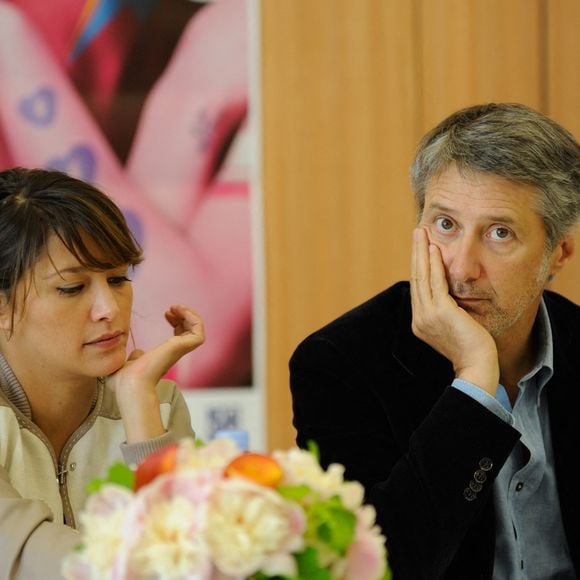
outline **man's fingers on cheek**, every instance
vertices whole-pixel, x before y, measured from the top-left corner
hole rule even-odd
[[[421,274],[416,276],[414,280],[416,297],[419,302],[424,305],[430,305],[432,298],[432,290],[431,275],[430,273],[422,272]]]
[[[431,271],[431,286],[435,294],[436,293],[443,293],[447,294],[448,290],[448,287],[445,269],[440,250],[437,246],[431,245],[429,249],[430,253]]]
[[[413,239],[411,261],[412,272],[416,275],[418,274],[421,268],[421,249],[423,241],[422,239],[423,235],[420,228],[416,228],[413,232]]]

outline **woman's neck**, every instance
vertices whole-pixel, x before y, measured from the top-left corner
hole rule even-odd
[[[20,365],[18,360],[11,360],[9,353],[3,353],[4,358],[26,397],[30,410],[31,420],[46,436],[50,442],[58,459],[65,443],[86,418],[91,410],[98,385],[98,379],[89,377],[83,378],[70,378],[57,377],[48,372],[31,372],[30,368],[39,369],[30,365]]]

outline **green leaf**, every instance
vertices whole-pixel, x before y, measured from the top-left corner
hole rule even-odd
[[[108,471],[108,482],[122,486],[132,490],[134,486],[135,474],[125,463],[117,462],[110,467]]]
[[[298,502],[308,495],[311,491],[310,487],[305,484],[300,484],[298,485],[281,485],[276,488],[276,491],[283,497],[288,500]]]
[[[135,472],[122,462],[117,462],[109,467],[106,478],[97,478],[88,483],[86,487],[87,493],[93,494],[99,491],[106,484],[114,484],[133,490],[135,478]]]
[[[319,526],[318,531],[319,537],[332,548],[341,554],[345,554],[348,547],[354,539],[354,531],[356,523],[356,517],[351,512],[344,510],[335,510],[329,518]]]
[[[320,454],[318,444],[313,440],[308,440],[307,443],[307,449],[316,459],[319,464],[320,462]]]
[[[308,524],[307,533],[310,537],[314,537],[323,542],[333,550],[342,556],[345,554],[348,547],[354,539],[356,521],[356,517],[354,513],[344,507],[341,500],[338,496],[334,496],[326,500],[315,502],[307,511]]]
[[[127,488],[133,489],[135,477],[135,473],[125,463],[118,462],[111,466],[108,471],[108,481]]]
[[[299,573],[299,578],[307,580],[331,580],[331,576],[329,571],[319,565],[316,548],[311,547],[307,547],[304,551],[295,555]]]
[[[99,492],[102,487],[106,482],[104,479],[98,478],[89,482],[86,486],[86,490],[88,494],[93,494]]]
[[[268,575],[260,571],[259,571],[251,576],[250,575],[250,580],[299,580],[292,577],[287,576],[283,575],[273,575],[275,576]]]
[[[200,448],[205,446],[205,442],[203,439],[196,437],[194,440],[194,447],[196,448]]]

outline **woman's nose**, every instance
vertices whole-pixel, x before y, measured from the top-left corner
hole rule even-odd
[[[115,318],[119,312],[119,305],[115,295],[107,283],[99,286],[95,290],[95,294],[92,309],[92,320],[111,320]]]

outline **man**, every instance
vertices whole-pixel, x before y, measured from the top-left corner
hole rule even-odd
[[[487,104],[463,109],[443,121],[421,140],[410,172],[418,207],[418,225],[414,232],[410,283],[400,282],[333,321],[304,340],[290,359],[290,377],[297,442],[304,447],[310,439],[318,443],[323,464],[335,462],[345,464],[347,478],[360,480],[377,512],[377,520],[386,536],[390,565],[396,580],[575,579],[580,575],[580,487],[575,476],[580,447],[580,306],[545,288],[575,252],[573,233],[580,217],[580,147],[570,133],[545,116],[519,104]]]

